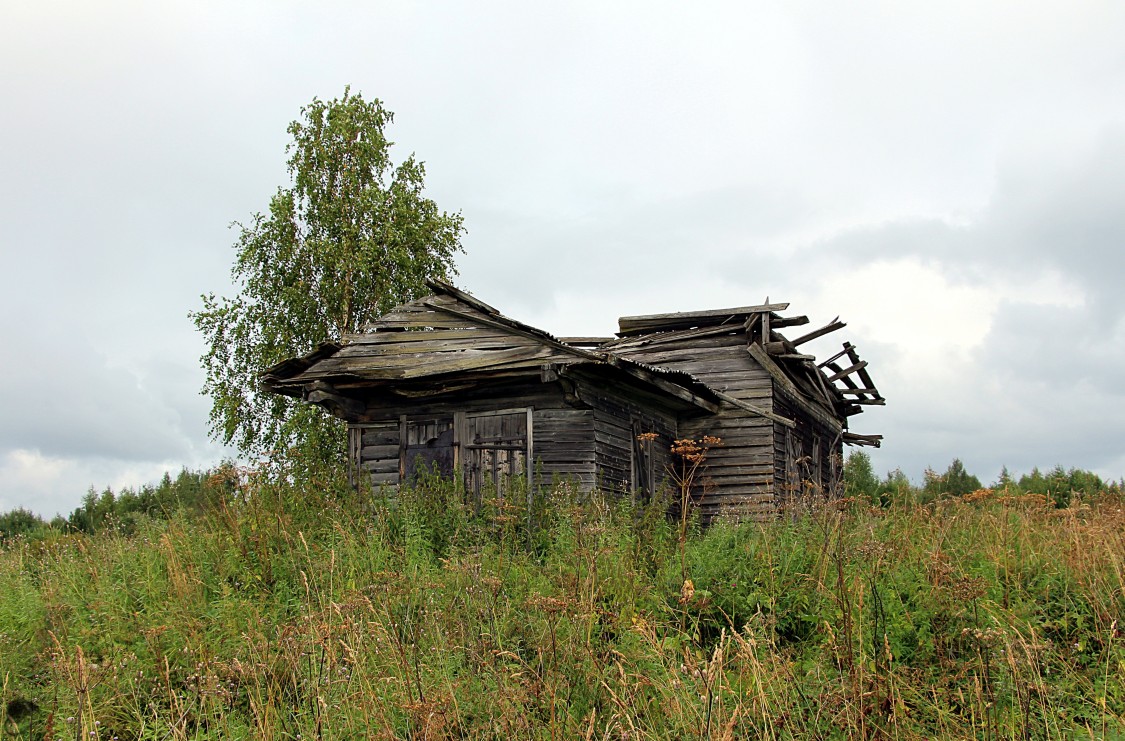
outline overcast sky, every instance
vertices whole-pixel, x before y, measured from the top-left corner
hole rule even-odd
[[[856,344],[889,404],[853,418],[853,431],[886,435],[873,457],[879,473],[899,466],[917,482],[926,466],[943,470],[955,456],[987,481],[1005,464],[1015,472],[1059,464],[1087,468],[1117,480],[1125,471],[1125,102],[1125,4],[1118,2],[603,2],[192,2],[40,0],[8,3],[0,29],[0,370],[0,512],[22,505],[48,516],[75,508],[87,489],[142,484],[169,470],[210,465],[225,454],[207,438],[208,399],[200,396],[202,344],[187,316],[204,292],[228,293],[235,234],[228,226],[266,209],[271,193],[285,184],[286,126],[313,97],[337,98],[347,85],[395,111],[396,160],[413,152],[428,165],[428,192],[444,209],[462,211],[468,230],[458,284],[513,317],[558,334],[611,334],[620,315],[787,301],[818,326],[838,315],[849,325],[814,348],[821,356],[846,339]]]

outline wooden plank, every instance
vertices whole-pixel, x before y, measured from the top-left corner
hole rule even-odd
[[[699,341],[706,338],[735,334],[742,334],[741,328],[733,325],[722,325],[717,326],[661,332],[656,334],[618,339],[605,349],[612,352],[656,345],[660,345],[680,342],[693,341],[692,346],[696,346]]]
[[[837,316],[833,321],[822,327],[790,341],[792,345],[797,346],[813,340],[847,326],[845,322],[841,322]]]
[[[375,460],[393,458],[397,457],[400,445],[396,442],[392,444],[363,445],[360,450],[361,460]]]
[[[345,334],[341,341],[349,345],[388,344],[399,344],[415,342],[429,342],[471,339],[496,339],[513,337],[512,332],[483,328],[453,329],[422,329],[411,331],[397,330],[350,334]]]
[[[762,312],[776,312],[783,311],[788,308],[789,303],[778,303],[776,304],[768,304],[691,312],[681,312],[658,314],[627,316],[619,318],[619,323],[658,322],[667,320],[676,321],[690,319],[698,319],[719,318],[741,314],[746,314]]]
[[[486,326],[509,330],[527,336],[532,337],[546,345],[570,352],[584,358],[592,360],[604,360],[604,356],[579,348],[566,345],[553,339],[545,333],[517,323],[507,319],[507,323],[488,318],[474,316],[449,307],[445,307],[441,310],[459,317],[477,321]]]
[[[682,329],[739,322],[750,314],[762,312],[781,311],[788,308],[788,304],[765,304],[767,305],[740,307],[692,312],[630,316],[620,318],[618,336],[624,337],[647,332]]]
[[[866,367],[868,361],[860,361],[860,362],[836,373],[826,379],[826,383],[832,383],[842,378],[860,370]]]
[[[860,380],[865,386],[874,388],[875,384],[864,366],[858,373]],[[854,363],[859,363],[860,360],[854,346],[850,342],[845,342],[844,347],[848,354],[850,360]],[[879,392],[875,392],[877,396]]]
[[[399,477],[397,472],[392,473],[371,473],[369,477],[371,482],[372,486],[378,489],[383,486],[393,486],[399,484]]]
[[[802,315],[801,316],[787,317],[775,317],[771,323],[774,330],[794,326],[801,326],[809,323],[809,317]]]
[[[880,447],[883,435],[862,435],[850,432],[845,432],[842,436],[842,443],[854,445]]]
[[[447,294],[452,298],[471,307],[488,314],[500,315],[499,311],[468,293],[462,291],[450,284],[442,281],[434,280],[427,280],[427,286],[438,292]]]
[[[754,405],[720,391],[715,391],[715,395],[723,401],[744,410],[779,423],[792,428],[796,428],[796,422]]]
[[[384,343],[352,344],[347,346],[334,356],[333,360],[386,357],[398,355],[460,352],[474,350],[478,351],[512,349],[520,347],[533,348],[542,345],[528,338],[511,335],[504,337],[477,337],[457,339],[444,339],[436,332],[411,332],[402,334],[422,334],[431,336],[428,341],[414,341],[395,343]]]

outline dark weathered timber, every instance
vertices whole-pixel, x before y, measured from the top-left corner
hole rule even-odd
[[[444,476],[460,470],[468,500],[479,506],[482,496],[508,497],[510,476],[531,477],[532,488],[562,484],[644,496],[675,483],[667,477],[678,463],[670,451],[673,439],[712,436],[722,441],[711,449],[690,493],[704,521],[722,517],[767,519],[794,496],[836,491],[841,444],[878,445],[881,437],[844,432],[846,417],[885,403],[851,343],[818,369],[814,356],[797,351],[798,345],[845,326],[838,319],[791,342],[778,330],[808,324],[807,316],[782,317],[786,305],[765,301],[764,305],[622,318],[618,337],[557,337],[502,315],[497,309],[445,283],[431,283],[434,294],[396,307],[361,332],[319,345],[311,354],[275,365],[261,376],[265,389],[316,402],[348,421],[349,478],[358,484],[392,489],[422,467],[436,466]],[[848,369],[835,362],[846,356]]]
[[[806,399],[793,382],[764,351],[759,345],[750,345],[747,349],[749,353],[773,378],[778,388],[788,395],[801,411],[810,416],[830,429],[839,431],[842,426],[839,420],[833,417],[827,410],[819,408],[816,402]]]
[[[712,326],[718,324],[731,324],[743,322],[748,315],[758,313],[780,312],[788,308],[788,304],[767,304],[763,305],[693,312],[684,312],[623,317],[619,319],[619,336],[627,336],[639,333],[666,330],[685,329],[693,327]]]
[[[862,435],[854,433],[846,432],[842,435],[844,441],[854,445],[880,447],[882,439],[882,435]]]
[[[795,426],[796,422],[780,416],[722,392],[716,392],[720,399],[728,403],[755,414],[788,426]]]

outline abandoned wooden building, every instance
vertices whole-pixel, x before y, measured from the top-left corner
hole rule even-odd
[[[534,488],[565,478],[582,487],[625,492],[651,492],[668,483],[673,440],[717,436],[723,443],[711,450],[694,494],[702,516],[763,517],[798,492],[836,490],[842,444],[879,445],[881,436],[850,433],[847,420],[866,406],[885,404],[855,346],[845,342],[840,352],[821,362],[800,350],[803,344],[846,326],[839,320],[790,340],[779,330],[809,323],[806,317],[782,317],[789,305],[778,303],[685,313],[623,317],[615,338],[559,338],[509,318],[474,297],[445,283],[429,283],[433,295],[399,306],[359,333],[324,343],[305,356],[284,361],[263,372],[263,388],[319,405],[348,422],[349,459],[358,481],[393,486],[411,479],[421,465],[450,477],[460,472],[470,497],[503,496],[513,476],[525,476]]]

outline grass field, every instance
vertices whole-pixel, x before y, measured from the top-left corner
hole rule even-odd
[[[388,502],[332,483],[295,484],[282,477],[244,476],[231,495],[213,497],[209,505],[100,531],[12,538],[0,552],[0,695],[4,738],[95,739],[600,738],[969,738],[1125,738],[1125,503],[1117,492],[1081,497],[1060,509],[1043,498],[988,490],[920,505],[877,507],[851,498],[768,524],[720,524],[682,537],[660,502],[644,506],[556,487],[529,513],[522,507],[464,508],[452,487],[431,482]]]

